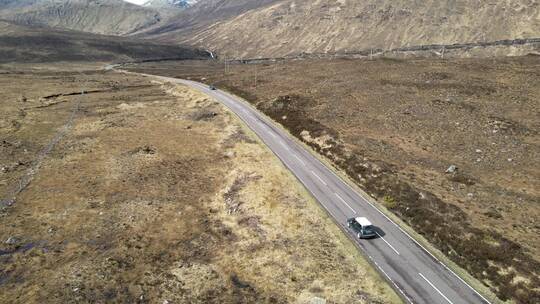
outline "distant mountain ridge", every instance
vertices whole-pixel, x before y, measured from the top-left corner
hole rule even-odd
[[[9,0],[0,0],[0,19],[12,21],[22,25],[42,26],[111,35],[126,35],[157,24],[165,19],[167,15],[153,8],[140,6],[120,0]]]
[[[29,27],[0,20],[0,63],[24,62],[29,63],[84,61],[102,61],[106,62],[113,61],[126,61],[171,58],[182,59],[205,58],[209,56],[207,52],[175,45],[166,45],[125,37],[106,36],[73,31],[58,30],[49,28]]]
[[[0,10],[5,9],[20,7],[31,5],[40,2],[44,0],[0,0]]]
[[[279,0],[202,0],[196,5],[183,11],[179,16],[145,31],[149,38],[165,42],[185,43],[206,48],[231,57],[274,57],[306,53],[329,53],[352,52],[371,48],[390,49],[419,45],[498,41],[508,39],[540,37],[540,2],[528,0],[506,0],[494,1],[472,0],[427,0],[419,2],[415,0],[323,0],[313,1]]]
[[[179,8],[186,8],[190,7],[199,1],[197,0],[149,0],[143,4],[143,6],[150,7],[164,8],[168,7]]]
[[[314,1],[282,0],[149,0],[142,5],[136,5],[120,0],[0,0],[0,18],[24,25],[43,26],[102,34],[124,36],[134,36],[165,43],[184,44],[211,50],[217,53],[236,58],[278,57],[308,53],[342,53],[370,49],[386,50],[413,46],[437,44],[444,45],[485,42],[540,37],[540,2],[531,0],[506,0],[494,1],[472,0],[427,0],[420,2],[416,0],[320,0]]]

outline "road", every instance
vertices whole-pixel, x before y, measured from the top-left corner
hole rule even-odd
[[[351,238],[356,241],[358,246],[407,303],[438,304],[457,304],[490,303],[472,288],[434,257],[410,236],[369,201],[345,182],[304,147],[262,114],[241,99],[220,90],[211,90],[205,85],[196,82],[159,76],[153,76],[161,80],[188,85],[216,99],[231,110],[252,129],[319,202]],[[380,237],[368,240],[358,240],[346,226],[346,219],[357,216],[366,216],[377,228]]]

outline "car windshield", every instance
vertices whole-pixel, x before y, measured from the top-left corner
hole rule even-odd
[[[372,233],[374,232],[373,227],[374,226],[365,226],[364,229],[364,233]]]

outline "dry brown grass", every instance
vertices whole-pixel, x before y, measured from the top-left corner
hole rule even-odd
[[[2,146],[0,164],[20,160],[30,161],[63,124],[75,101],[82,97],[81,108],[73,126],[46,159],[30,185],[18,196],[14,205],[2,209],[0,239],[0,303],[98,303],[112,302],[135,303],[211,303],[267,302],[278,303],[305,303],[314,296],[326,297],[330,302],[385,303],[399,302],[397,296],[359,254],[353,246],[274,156],[221,105],[188,88],[159,83],[137,76],[98,72],[89,72],[83,77],[76,73],[43,71],[39,73],[0,74],[0,81],[4,95],[0,120],[3,125],[0,135],[8,144]],[[25,164],[14,170],[0,175],[2,194],[29,168]],[[40,97],[79,90],[83,83],[86,88],[101,91],[85,95],[61,96],[40,101]],[[239,207],[232,210],[224,200],[231,196]],[[23,91],[28,101],[19,103],[17,99]],[[25,116],[15,116],[21,107],[27,108]],[[4,243],[9,237],[16,237],[11,244]],[[12,127],[11,120],[16,120],[18,127]]]
[[[223,74],[223,66],[216,63],[186,62],[160,64],[148,63],[133,68],[146,72],[200,80],[217,85],[245,98],[343,170],[362,188],[385,205],[450,258],[473,275],[503,299],[512,299],[521,303],[534,303],[540,300],[539,284],[540,280],[540,241],[539,210],[540,169],[536,160],[540,157],[538,113],[540,91],[539,56],[517,58],[432,60],[311,60],[258,64],[232,65],[228,74]],[[453,163],[459,170],[452,175],[444,171]],[[455,234],[472,236],[467,238],[456,238]]]

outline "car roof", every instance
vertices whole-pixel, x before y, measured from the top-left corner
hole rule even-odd
[[[364,217],[358,217],[354,219],[356,220],[356,222],[363,226],[369,226],[373,224],[366,218]]]

